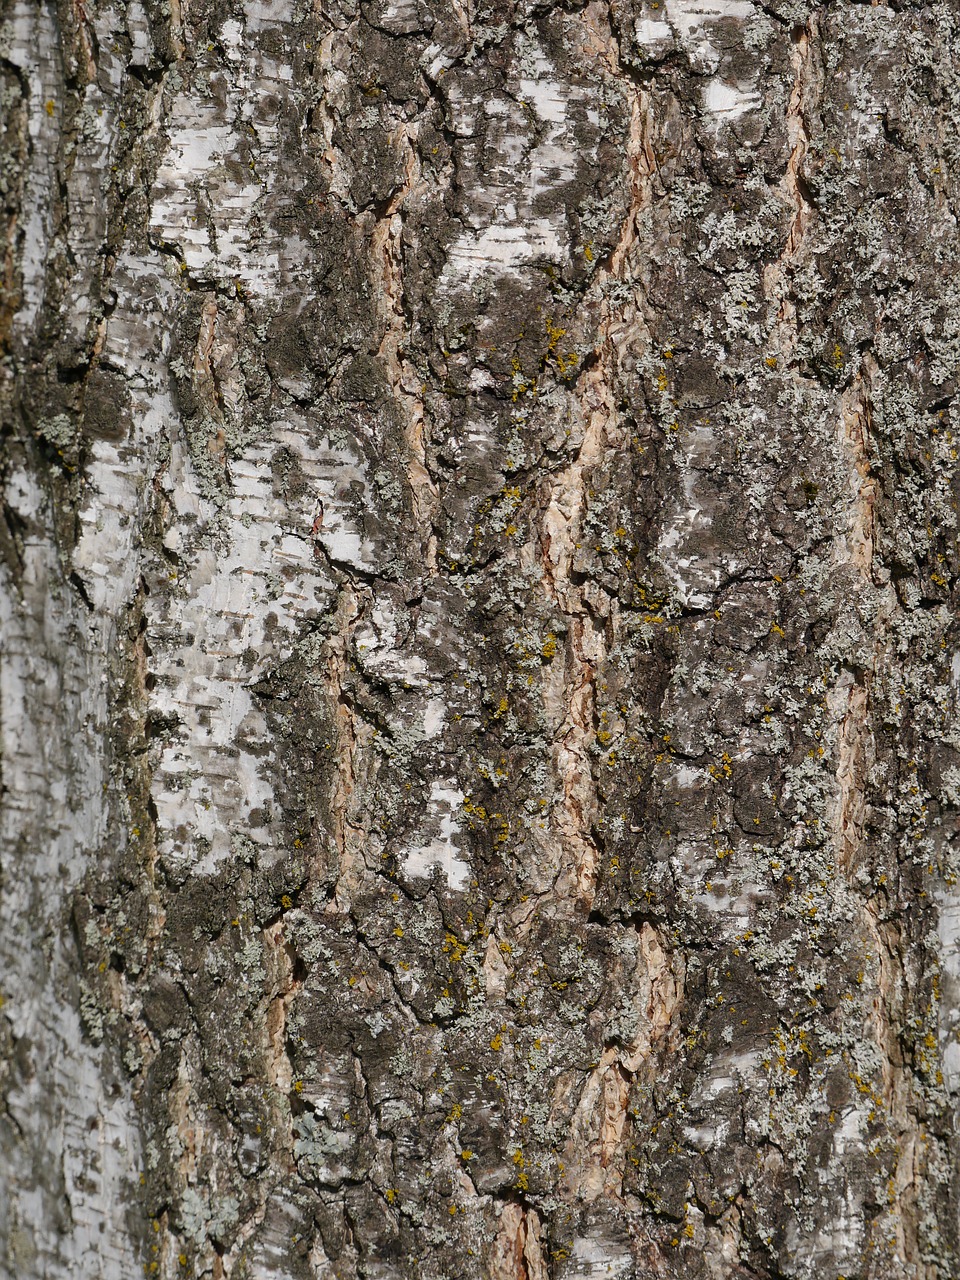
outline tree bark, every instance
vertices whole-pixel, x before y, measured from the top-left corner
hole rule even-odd
[[[957,611],[960,14],[953,3],[810,4],[807,0],[636,0],[559,4],[497,0],[4,0],[0,33],[2,515],[0,526],[0,1273],[22,1280],[220,1277],[236,1280],[574,1280],[578,1278],[953,1280],[960,1272],[957,1106],[960,1089],[960,628]]]

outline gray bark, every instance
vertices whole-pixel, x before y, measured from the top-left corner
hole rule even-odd
[[[6,0],[0,12],[0,398],[0,1273],[20,1278],[571,1280],[586,1278],[950,1280],[960,1274],[957,1113],[960,1090],[960,629],[957,612],[960,13],[952,3],[811,4],[804,0],[632,0],[556,5],[508,0]]]

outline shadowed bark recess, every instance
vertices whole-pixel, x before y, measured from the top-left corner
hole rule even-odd
[[[957,533],[960,336],[960,12],[954,4],[707,0],[546,3],[468,0],[1,0],[0,57],[0,1274],[22,1280],[187,1280],[955,1280],[960,1273],[960,707]]]

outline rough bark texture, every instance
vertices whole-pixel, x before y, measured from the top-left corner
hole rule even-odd
[[[5,1277],[548,1280],[583,1278],[953,1280],[960,1274],[960,779],[956,391],[960,352],[960,12],[954,4],[699,0],[545,3],[522,0],[5,0],[0,28],[2,510],[0,555],[0,1271]]]

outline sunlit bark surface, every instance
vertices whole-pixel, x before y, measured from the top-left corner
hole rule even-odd
[[[957,1110],[960,1081],[960,623],[957,610],[960,12],[954,3],[661,0],[556,4],[494,0],[3,0],[0,20],[0,1274],[13,1280],[307,1280],[955,1280],[960,1273]]]

